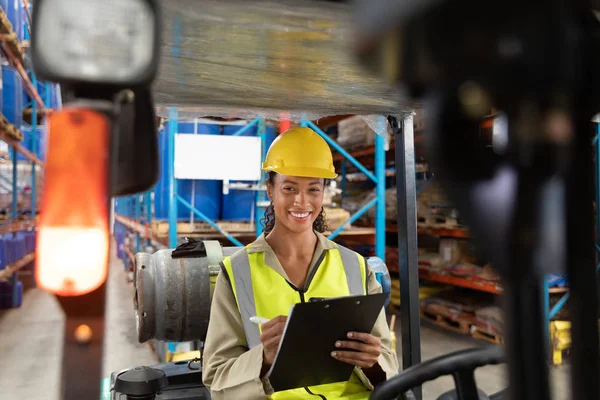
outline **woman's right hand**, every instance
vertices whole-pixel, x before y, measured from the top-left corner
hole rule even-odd
[[[287,316],[279,316],[274,318],[262,325],[262,332],[260,339],[263,345],[263,360],[265,366],[270,366],[274,361],[287,319]]]

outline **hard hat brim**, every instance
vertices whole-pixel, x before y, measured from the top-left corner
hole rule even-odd
[[[332,179],[336,178],[338,174],[332,171],[325,169],[320,168],[300,167],[287,167],[267,166],[263,166],[262,170],[267,171],[272,171],[284,175],[291,176],[304,177],[315,178]]]

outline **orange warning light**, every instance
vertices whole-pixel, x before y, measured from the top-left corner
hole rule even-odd
[[[37,285],[47,291],[64,296],[76,296],[86,294],[100,287],[107,277],[109,245],[109,158],[110,126],[107,117],[96,111],[85,109],[64,109],[53,113],[48,117],[48,138],[44,193],[39,216],[35,274]]]

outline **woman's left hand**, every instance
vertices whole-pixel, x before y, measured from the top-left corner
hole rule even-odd
[[[334,346],[338,349],[331,353],[333,357],[340,361],[366,369],[371,368],[376,364],[381,353],[381,340],[377,337],[367,333],[350,332],[347,337],[351,340],[345,341],[337,341]],[[349,349],[351,351],[343,350],[345,349]]]

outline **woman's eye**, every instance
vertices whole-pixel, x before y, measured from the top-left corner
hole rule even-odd
[[[286,191],[291,191],[294,189],[290,187],[284,187],[283,190]]]

